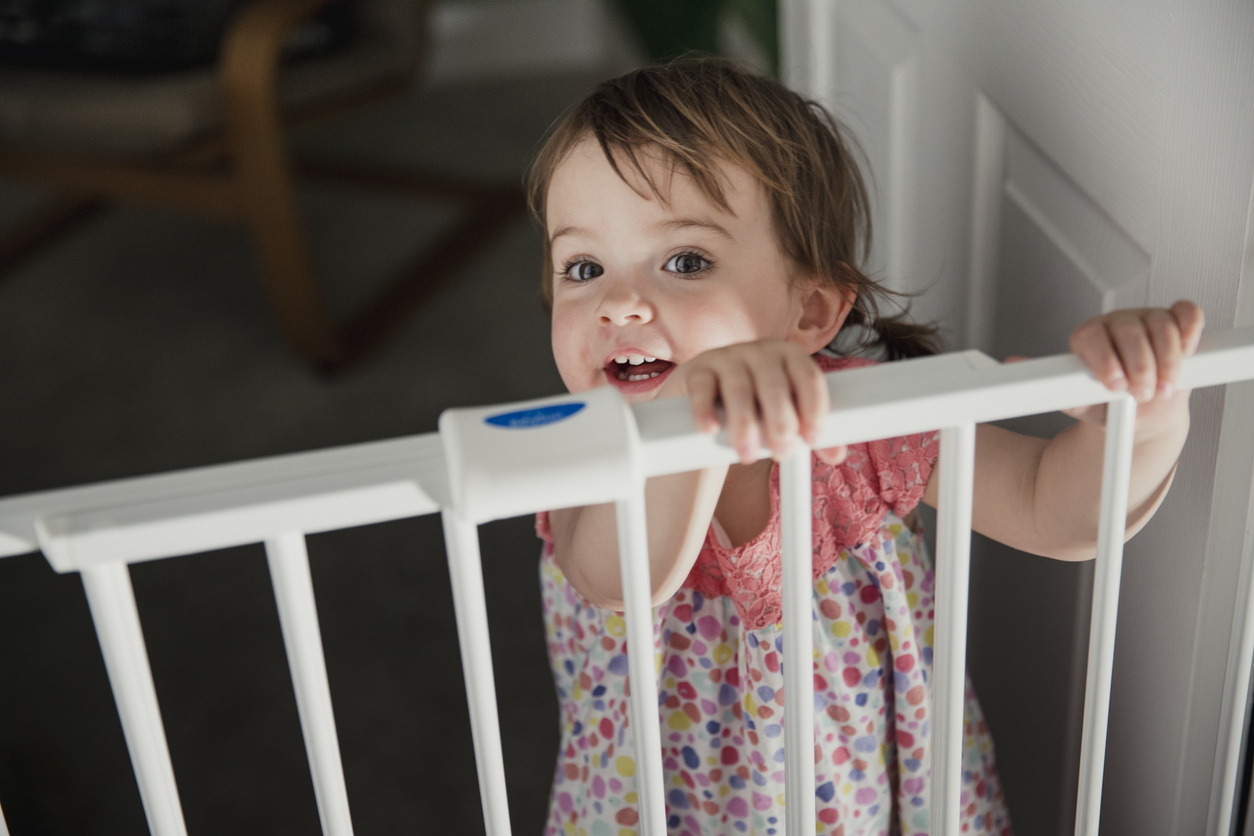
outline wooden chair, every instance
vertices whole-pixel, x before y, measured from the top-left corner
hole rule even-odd
[[[0,68],[0,175],[54,189],[58,197],[0,239],[0,275],[113,201],[139,202],[241,223],[249,229],[278,324],[291,349],[324,370],[342,367],[361,358],[524,207],[518,188],[492,188],[408,172],[364,168],[339,162],[290,160],[285,145],[285,131],[378,101],[407,89],[418,74],[425,49],[425,3],[421,0],[360,0],[358,32],[352,44],[329,56],[284,64],[281,53],[291,30],[326,5],[330,0],[250,0],[231,21],[216,68],[166,75],[128,77]],[[294,192],[296,173],[357,186],[459,201],[466,209],[456,227],[404,267],[378,295],[344,323],[334,322],[320,289]]]

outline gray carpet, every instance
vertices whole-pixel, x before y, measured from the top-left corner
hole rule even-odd
[[[134,208],[114,208],[0,282],[0,495],[435,430],[438,413],[448,406],[510,401],[561,391],[536,290],[540,241],[523,217],[438,294],[368,365],[335,377],[316,374],[285,350],[269,316],[246,238],[240,229]],[[356,833],[481,833],[482,823],[439,520],[429,517],[311,537],[311,562]],[[190,833],[317,834],[318,819],[263,554],[258,546],[136,565],[132,574]],[[80,582],[54,573],[40,555],[0,559],[0,803],[14,835],[145,833],[143,813]],[[312,131],[297,140],[304,151],[516,182],[545,127],[595,79],[566,76],[468,84],[428,91]],[[538,545],[525,518],[486,526],[482,538],[514,833],[540,833],[557,743],[557,704],[547,667],[537,579]],[[334,304],[345,311],[452,218],[450,207],[365,196],[331,188],[305,189],[311,237]],[[41,196],[0,183],[0,224],[8,224]]]

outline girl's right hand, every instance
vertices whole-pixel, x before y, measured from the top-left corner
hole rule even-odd
[[[711,435],[721,430],[717,408],[722,405],[729,440],[744,465],[754,462],[761,447],[766,446],[777,461],[789,456],[798,435],[811,447],[816,442],[822,418],[829,410],[828,390],[820,367],[798,344],[779,340],[762,340],[710,350],[677,367],[660,389],[657,398],[688,395],[696,428]],[[822,461],[835,465],[845,459],[845,446],[814,451]]]

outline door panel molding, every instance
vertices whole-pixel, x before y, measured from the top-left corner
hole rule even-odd
[[[917,162],[919,158],[917,116],[919,109],[919,36],[914,26],[889,4],[872,0],[842,0],[837,10],[836,66],[837,102],[856,101],[856,110],[842,115],[856,135],[871,167],[874,246],[868,265],[870,273],[882,276],[883,283],[894,291],[916,290],[917,277],[913,255],[916,238],[915,218],[918,192]]]
[[[972,211],[968,289],[967,346],[992,354],[998,244],[1000,237],[1001,195],[1004,178],[1005,147],[1007,124],[1004,115],[983,93],[976,92],[975,108],[974,149],[972,195]]]
[[[780,0],[781,76],[787,86],[830,107],[834,104],[836,96],[836,52],[833,48],[836,34],[836,3],[818,0]]]
[[[1149,255],[1018,131],[1013,128],[1006,133],[1005,193],[1069,259],[1102,295],[1101,313],[1108,312],[1118,306],[1143,304],[1148,287],[1151,262]]]
[[[1081,310],[1067,312],[1085,317],[1123,307],[1145,304],[1151,271],[1151,257],[1074,182],[1002,114],[990,98],[977,91],[975,106],[975,143],[972,192],[971,253],[969,265],[968,345],[993,354],[1006,351],[998,345],[996,325],[992,318],[999,303],[999,286],[1016,278],[1003,274],[1005,237],[1012,225],[1021,236],[1025,219],[1090,287],[1075,288],[1084,297],[1095,296],[1096,304],[1080,304]],[[1035,353],[1065,350],[1065,343],[1028,348]]]

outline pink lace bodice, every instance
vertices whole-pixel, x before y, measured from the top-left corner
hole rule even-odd
[[[929,432],[850,445],[845,462],[832,466],[813,458],[813,496],[814,578],[824,575],[840,557],[842,551],[873,537],[888,510],[904,517],[918,504],[939,454],[939,433]],[[692,569],[682,585],[708,597],[729,596],[748,629],[757,630],[779,622],[782,616],[779,494],[778,467],[773,467],[770,476],[771,514],[766,528],[748,543],[730,549],[720,544],[712,528]],[[870,366],[875,362],[861,358],[834,358],[818,355],[814,358],[826,372]],[[537,534],[551,543],[548,514],[537,515]]]

